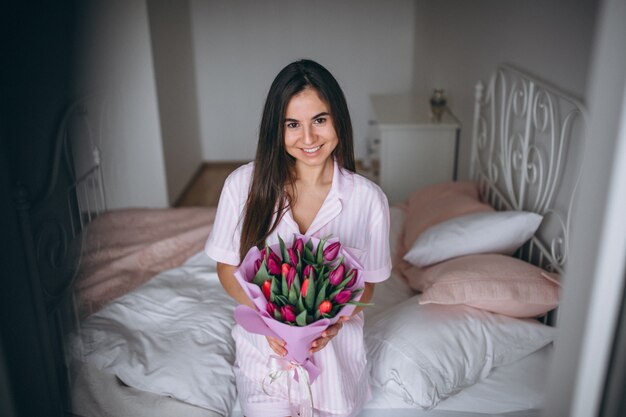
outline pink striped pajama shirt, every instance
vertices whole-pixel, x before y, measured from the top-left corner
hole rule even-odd
[[[339,168],[335,161],[331,188],[323,204],[305,235],[321,238],[330,236],[337,237],[360,261],[363,266],[363,275],[366,282],[379,282],[388,278],[391,270],[391,262],[389,250],[389,211],[387,198],[378,186],[361,176]],[[313,354],[313,362],[323,370],[311,386],[316,416],[356,416],[371,396],[370,392],[363,339],[363,317],[361,312],[345,323],[337,335],[321,350]],[[274,354],[264,336],[251,334],[236,324],[232,332],[236,345],[236,364],[235,368],[237,387],[242,409],[247,417],[266,417],[287,416],[292,414],[288,399],[286,375],[269,384],[267,376],[270,372],[267,363],[269,357]],[[220,199],[214,225],[205,247],[205,252],[216,261],[231,265],[240,265],[239,250],[244,207],[246,202],[254,165],[250,163],[233,172],[226,180]],[[299,228],[290,211],[287,210],[276,230],[268,238],[268,244],[278,243],[278,234],[287,242],[291,242],[293,233],[299,233]]]

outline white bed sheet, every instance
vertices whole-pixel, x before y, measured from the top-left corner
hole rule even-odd
[[[145,285],[121,298],[95,315],[84,323],[82,341],[91,340],[98,343],[82,345],[75,340],[71,351],[77,373],[73,386],[74,413],[86,417],[136,415],[156,417],[178,415],[195,417],[242,416],[236,397],[234,379],[230,365],[235,355],[229,329],[233,326],[232,313],[234,304],[224,292],[215,273],[215,264],[201,252],[189,258],[182,267],[162,272]],[[545,386],[545,372],[551,351],[549,346],[514,364],[495,369],[489,377],[441,403],[433,410],[427,412],[411,407],[400,398],[374,387],[374,397],[362,413],[362,417],[403,416],[459,417],[464,416],[537,416]],[[160,344],[166,342],[166,349],[172,349],[175,345],[168,341],[169,337],[159,340],[155,333],[169,334],[162,328],[149,331],[147,341],[135,338],[151,326],[149,316],[154,313],[161,323],[164,317],[176,318],[176,329],[198,327],[202,328],[202,341],[198,345],[206,348],[203,354],[186,350],[174,351],[175,357],[160,355],[182,365],[175,372],[195,373],[191,381],[181,383],[164,362],[147,363],[144,356],[133,353],[133,348],[120,346],[120,340],[130,337],[139,346],[151,346],[158,355]],[[389,280],[377,285],[373,300],[374,305],[365,309],[366,321],[385,309],[414,295],[403,279],[393,275]],[[403,215],[402,210],[392,207],[391,235],[393,242],[402,227]],[[146,371],[165,382],[161,387],[147,386],[143,377]],[[204,321],[200,318],[208,314],[217,316],[218,320]],[[211,369],[210,375],[203,375],[198,369]],[[109,325],[122,328],[110,331]],[[108,337],[107,343],[102,342],[104,334]],[[135,323],[128,328],[127,322]],[[133,387],[125,386],[120,380]]]

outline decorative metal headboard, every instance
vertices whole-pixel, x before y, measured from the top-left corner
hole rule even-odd
[[[71,104],[64,114],[56,133],[50,170],[46,187],[40,195],[32,197],[22,184],[17,184],[15,196],[22,237],[28,262],[28,279],[34,298],[42,308],[38,309],[40,338],[52,344],[48,363],[55,365],[45,370],[46,378],[50,379],[49,386],[67,387],[70,379],[69,370],[65,361],[64,337],[78,324],[74,300],[73,284],[77,276],[78,267],[80,263],[84,237],[83,231],[88,222],[106,210],[100,155],[93,133],[93,121],[88,116],[85,99]],[[60,392],[66,407],[70,392]],[[90,155],[81,155],[88,148]]]
[[[578,182],[580,178],[584,145],[586,111],[581,101],[540,79],[508,65],[500,65],[492,76],[486,90],[480,81],[476,86],[471,168],[471,178],[480,184],[482,198],[499,210],[522,210],[535,212],[544,216],[541,226],[533,238],[517,252],[517,256],[550,271],[562,273],[568,257],[570,220]]]

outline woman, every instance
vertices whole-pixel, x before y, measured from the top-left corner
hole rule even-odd
[[[282,69],[270,87],[263,113],[255,161],[236,170],[227,179],[220,198],[214,227],[205,247],[206,253],[218,262],[218,275],[225,290],[239,303],[255,308],[234,277],[235,270],[251,247],[277,243],[279,235],[286,238],[296,233],[319,237],[336,236],[361,262],[366,285],[360,301],[366,302],[371,299],[375,283],[387,279],[391,269],[388,241],[389,227],[389,212],[387,199],[378,186],[355,173],[351,122],[345,98],[336,80],[324,67],[310,60],[299,60]],[[311,346],[313,361],[323,371],[311,386],[316,416],[356,416],[370,397],[363,339],[363,315],[357,308],[353,315],[328,328]],[[241,407],[247,417],[284,416],[293,414],[285,377],[267,385],[268,359],[273,353],[283,357],[289,348],[283,341],[246,332],[238,325],[233,330],[237,353],[235,372]]]

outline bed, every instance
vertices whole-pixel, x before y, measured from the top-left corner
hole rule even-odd
[[[366,417],[387,416],[534,416],[540,413],[558,313],[559,281],[567,261],[570,220],[583,150],[585,109],[580,101],[545,82],[514,67],[501,64],[486,85],[477,83],[472,143],[471,181],[436,185],[417,190],[404,204],[392,207],[390,246],[395,259],[391,278],[376,287],[374,305],[365,309],[365,335],[373,397],[360,415]],[[69,285],[64,285],[63,312],[72,311],[54,320],[65,322],[58,332],[65,348],[64,364],[71,395],[71,414],[83,417],[110,416],[241,416],[232,369],[235,348],[231,337],[234,303],[222,290],[212,261],[201,251],[216,213],[212,208],[106,210],[98,148],[70,132],[71,118],[89,118],[83,106],[72,106],[59,134],[60,147],[73,149],[58,156],[70,160],[73,154],[95,151],[92,165],[74,162],[77,174],[70,179],[68,206],[71,210],[72,235],[80,250]]]

